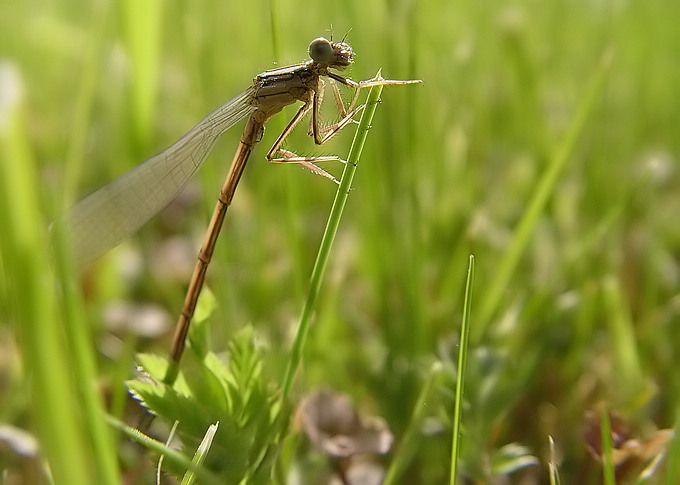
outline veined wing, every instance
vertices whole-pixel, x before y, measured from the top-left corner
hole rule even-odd
[[[207,115],[171,146],[82,199],[70,209],[60,223],[64,224],[72,239],[75,256],[79,264],[92,260],[110,249],[135,232],[176,197],[207,158],[219,136],[256,109],[251,102],[255,88],[251,87]]]

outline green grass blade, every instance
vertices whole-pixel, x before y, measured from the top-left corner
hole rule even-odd
[[[605,485],[613,485],[616,483],[613,459],[613,444],[612,437],[611,422],[608,410],[602,407],[600,417],[601,436],[602,446],[602,457],[603,481]]]
[[[549,481],[550,485],[560,485],[560,480],[559,473],[558,464],[556,456],[555,444],[554,440],[552,436],[548,436],[549,444],[549,458],[548,463],[549,477]]]
[[[78,184],[81,179],[86,157],[88,135],[91,128],[92,114],[95,107],[95,95],[102,71],[103,60],[105,56],[105,40],[110,33],[108,23],[111,16],[108,2],[92,2],[91,7],[91,16],[89,34],[89,39],[84,45],[82,69],[79,73],[78,85],[74,88],[73,114],[69,124],[67,153],[64,165],[65,169],[63,194],[66,203],[71,204],[76,193]]]
[[[406,472],[409,465],[420,449],[422,443],[419,437],[422,437],[421,428],[427,413],[431,411],[425,403],[431,402],[434,385],[441,374],[443,366],[440,361],[436,361],[430,368],[427,379],[424,384],[415,402],[416,406],[411,415],[410,421],[405,433],[399,440],[400,444],[392,459],[384,480],[382,485],[390,485],[401,482],[399,481]]]
[[[212,442],[219,426],[219,421],[216,424],[210,425],[192,460],[192,465],[197,469],[199,469],[205,460],[212,444]],[[188,470],[182,480],[180,485],[192,485],[196,480],[198,478],[193,470]]]
[[[460,425],[461,421],[464,386],[465,371],[470,329],[470,316],[472,300],[472,293],[474,277],[474,256],[471,255],[469,259],[468,273],[466,282],[465,297],[461,330],[460,344],[457,369],[456,389],[454,403],[454,411],[452,441],[450,477],[450,484],[455,485],[457,481],[458,471],[458,459],[460,448],[461,436]]]
[[[602,94],[611,64],[611,56],[604,55],[598,69],[592,77],[582,101],[562,141],[558,146],[547,170],[540,181],[532,199],[529,203],[528,207],[514,233],[508,252],[501,261],[495,276],[485,293],[485,297],[481,303],[480,313],[473,337],[473,342],[478,342],[496,311],[502,297],[508,286],[513,273],[522,255],[526,249],[541,214],[554,190],[560,176],[576,147],[578,140],[586,125],[589,116],[598,100]]]
[[[94,341],[91,330],[91,323],[86,319],[77,283],[72,276],[75,272],[72,263],[69,259],[69,249],[65,246],[66,234],[54,234],[53,242],[55,246],[54,268],[61,287],[60,304],[63,316],[62,328],[68,351],[70,362],[69,366],[76,384],[79,413],[82,418],[97,471],[98,483],[113,485],[119,483],[117,453],[114,445],[110,428],[106,425],[103,399],[96,385],[99,373],[97,368]]]
[[[134,82],[131,86],[131,104],[133,132],[143,146],[151,137],[154,116],[156,109],[161,46],[162,34],[163,3],[158,0],[148,0],[141,2],[126,0],[120,4],[123,32],[134,75]]]
[[[282,395],[284,399],[288,397],[301,357],[311,322],[312,315],[320,289],[332,246],[347,199],[350,192],[352,182],[382,90],[382,85],[370,89],[367,100],[367,104],[362,114],[339,185],[322,239],[317,257],[312,271],[311,282],[294,342],[284,375],[282,386]]]
[[[41,209],[43,194],[36,164],[30,149],[22,109],[20,92],[22,87],[18,73],[8,64],[0,67],[0,97],[6,101],[0,116],[0,193],[0,216],[3,226],[0,236],[0,255],[11,303],[10,321],[13,321],[26,375],[26,384],[31,396],[29,410],[40,441],[41,452],[48,462],[54,483],[120,483],[115,470],[110,468],[113,461],[92,450],[92,441],[99,442],[91,433],[89,416],[82,417],[83,395],[97,393],[94,379],[83,382],[78,379],[78,363],[68,338],[64,336],[64,322],[59,311],[57,291],[59,284],[52,271],[49,253],[46,218]]]
[[[644,385],[643,372],[637,345],[635,331],[635,325],[630,314],[626,311],[625,298],[625,293],[620,287],[617,280],[612,276],[607,276],[602,283],[603,301],[609,316],[608,323],[610,331],[612,346],[616,356],[617,367],[625,383],[637,393]]]
[[[203,483],[215,484],[222,483],[215,475],[204,469],[198,467],[181,452],[169,447],[165,444],[148,436],[136,429],[129,426],[113,417],[108,417],[109,424],[125,435],[131,440],[140,444],[145,448],[161,455],[164,462],[173,464],[194,472],[197,477],[201,479]]]

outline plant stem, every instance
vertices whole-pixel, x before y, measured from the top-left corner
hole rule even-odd
[[[288,398],[294,378],[300,363],[302,353],[310,327],[312,314],[314,310],[331,249],[350,190],[351,185],[378,102],[383,86],[377,86],[370,89],[365,107],[362,114],[337,191],[312,272],[310,286],[296,334],[282,384],[282,399]],[[376,77],[380,79],[380,70]]]

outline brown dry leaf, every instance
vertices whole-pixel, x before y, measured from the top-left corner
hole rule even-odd
[[[361,417],[355,409],[349,397],[344,394],[328,390],[320,390],[303,399],[297,410],[296,421],[303,429],[313,444],[329,455],[336,457],[348,457],[358,454],[386,454],[390,449],[394,438],[383,419],[375,417]]]
[[[616,470],[617,478],[635,476],[645,466],[658,460],[663,454],[674,435],[674,431],[670,429],[663,429],[655,431],[651,436],[645,439],[636,439],[632,437],[627,424],[621,417],[610,413],[610,419],[612,430],[612,440],[613,444],[612,457]],[[597,461],[602,462],[600,418],[598,412],[590,411],[586,413],[586,422],[585,441],[589,452]]]

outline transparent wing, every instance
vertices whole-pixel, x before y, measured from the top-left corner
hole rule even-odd
[[[176,197],[207,158],[219,136],[239,121],[253,112],[255,108],[250,104],[255,88],[250,88],[227,102],[206,116],[173,145],[89,195],[74,205],[61,221],[70,233],[74,247],[74,254],[79,264],[92,260],[118,244],[136,231]]]

